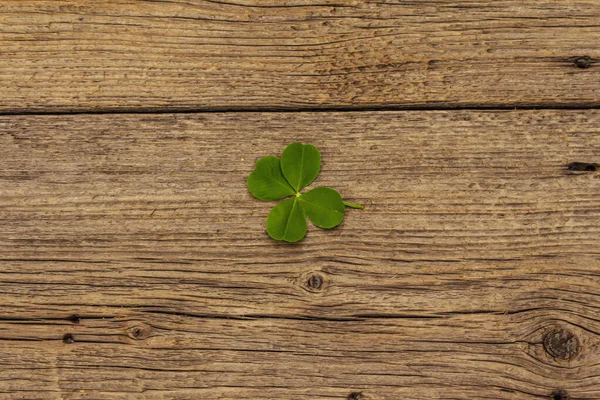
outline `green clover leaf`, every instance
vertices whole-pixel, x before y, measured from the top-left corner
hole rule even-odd
[[[318,227],[327,229],[332,228],[338,225],[343,221],[345,206],[342,197],[336,190],[326,187],[318,187],[307,192],[298,197],[298,201],[301,205],[305,212],[306,216],[310,219],[312,223]]]
[[[307,229],[306,217],[297,197],[296,198],[288,199],[282,202],[273,208],[269,214],[267,220],[267,232],[273,239],[291,242],[296,242],[300,240],[305,236]]]
[[[307,227],[306,218],[310,219],[315,226],[326,229],[334,228],[340,224],[344,218],[345,207],[364,209],[362,205],[345,202],[336,190],[326,187],[319,187],[300,194],[302,189],[314,181],[320,171],[321,156],[316,147],[310,144],[292,143],[285,148],[280,159],[273,156],[267,156],[260,159],[256,164],[255,170],[249,175],[247,183],[249,190],[253,196],[261,200],[278,200],[291,196],[295,196],[285,200],[274,207],[269,214],[267,220],[267,232],[272,239],[294,242],[300,241],[306,235]]]
[[[292,188],[284,176],[280,167],[280,162],[279,158],[272,156],[266,156],[258,161],[254,170],[248,178],[248,187],[251,193],[257,198],[261,200],[278,200],[295,194],[296,191]]]
[[[312,182],[316,178],[320,171],[320,167],[321,157],[319,152],[315,146],[311,145],[306,145],[299,143],[292,143],[285,148],[282,154],[281,161],[281,169],[285,177],[292,187],[298,192]]]

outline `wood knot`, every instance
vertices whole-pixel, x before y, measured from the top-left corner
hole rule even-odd
[[[572,58],[572,60],[573,64],[577,67],[582,69],[586,69],[591,67],[593,61],[592,60],[589,56],[580,56]]]
[[[347,400],[364,400],[366,399],[362,392],[353,392],[348,395]]]
[[[544,336],[543,345],[546,352],[555,359],[570,360],[577,356],[581,352],[581,347],[577,338],[571,331],[563,328],[557,328],[550,331]]]
[[[593,172],[597,171],[599,165],[594,163],[577,162],[573,162],[567,165],[567,167],[569,171],[578,171]]]
[[[69,333],[63,335],[63,343],[67,344],[71,344],[75,342],[73,335]]]
[[[79,323],[81,319],[79,315],[77,314],[73,314],[68,317],[67,318],[68,321],[74,324],[78,324]]]
[[[564,390],[560,389],[555,391],[551,394],[550,399],[555,400],[569,400],[570,398],[569,394]]]
[[[131,336],[135,338],[139,338],[142,334],[142,332],[140,328],[138,327],[134,327],[130,329]]]
[[[317,291],[321,289],[323,285],[324,281],[324,278],[319,274],[316,273],[311,275],[307,281],[307,286],[309,290]]]
[[[138,324],[138,325],[133,326],[128,329],[128,335],[131,339],[138,340],[142,340],[148,338],[150,334],[150,327],[146,325],[142,324]]]

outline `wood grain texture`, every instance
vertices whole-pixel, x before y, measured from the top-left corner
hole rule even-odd
[[[569,162],[599,162],[600,111],[433,112],[293,113],[20,116],[0,117],[0,384],[0,395],[16,399],[556,399],[600,399],[600,175],[593,171],[569,171]],[[310,227],[306,240],[294,245],[274,242],[265,234],[264,223],[272,203],[254,200],[244,184],[258,157],[280,153],[287,143],[297,140],[313,143],[322,151],[322,172],[313,185],[333,186],[349,201],[365,203],[366,210],[349,210],[341,227],[327,231]]]
[[[0,6],[0,113],[108,110],[196,110],[359,107],[423,107],[600,106],[600,8],[597,0],[556,1],[552,0],[454,1],[265,0],[73,1],[37,1],[3,0]]]

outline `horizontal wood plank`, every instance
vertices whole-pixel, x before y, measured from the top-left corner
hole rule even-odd
[[[0,321],[0,335],[12,337],[7,346],[0,346],[4,372],[0,378],[1,394],[10,391],[14,399],[41,399],[56,398],[83,399],[121,399],[132,398],[157,399],[388,399],[553,399],[552,394],[563,391],[574,395],[576,399],[598,399],[600,367],[596,350],[599,344],[600,322],[585,322],[586,329],[547,316],[542,310],[516,315],[453,315],[438,319],[372,319],[356,321],[301,321],[274,319],[233,320],[171,316],[132,315],[105,319],[84,319],[76,324],[65,321]],[[544,339],[558,328],[576,335],[583,349],[570,361],[552,358],[544,348]],[[73,338],[65,342],[61,339],[67,332]]]
[[[192,110],[353,107],[385,107],[600,106],[600,42],[598,38],[600,11],[597,0],[558,1],[468,1],[444,0],[435,2],[330,0],[299,0],[221,1],[199,0],[143,1],[34,1],[4,0],[0,6],[0,113],[114,110]]]
[[[199,399],[393,399],[508,399],[571,398],[596,400],[600,395],[600,244],[600,176],[597,171],[569,171],[571,162],[598,163],[600,140],[600,111],[464,111],[328,113],[221,113],[197,114],[18,116],[0,117],[0,367],[0,393],[15,399]],[[265,234],[264,222],[272,203],[252,199],[245,182],[257,159],[268,154],[279,155],[286,144],[296,140],[315,144],[323,155],[322,172],[313,185],[338,188],[346,200],[366,204],[366,210],[349,210],[341,227],[326,231],[310,226],[306,239],[295,245],[276,243]]]

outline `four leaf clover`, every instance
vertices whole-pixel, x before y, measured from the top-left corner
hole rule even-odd
[[[267,156],[260,159],[256,164],[255,169],[248,178],[248,188],[253,196],[261,200],[278,200],[293,196],[276,205],[269,214],[267,220],[267,232],[273,239],[291,242],[296,242],[304,238],[307,230],[306,217],[310,219],[315,226],[327,229],[335,227],[343,221],[345,207],[364,209],[362,205],[344,202],[341,196],[336,190],[326,187],[319,187],[304,193],[299,192],[315,180],[320,171],[321,156],[316,147],[310,144],[292,143],[285,148],[280,159],[273,156]]]

